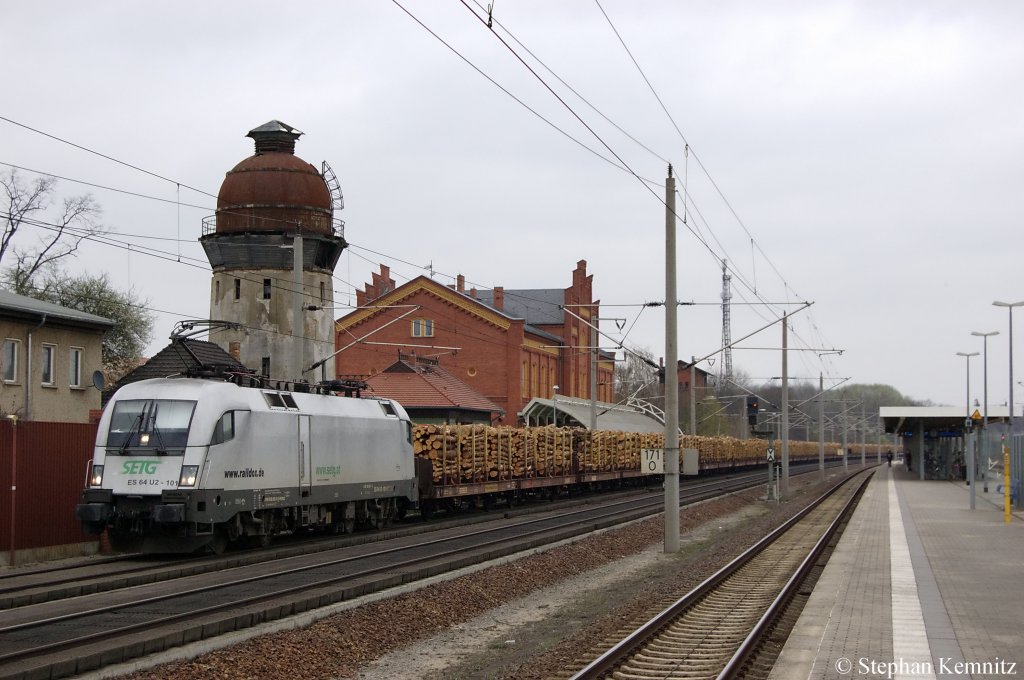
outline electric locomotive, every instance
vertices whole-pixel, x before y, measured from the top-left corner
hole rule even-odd
[[[87,531],[97,533],[107,530],[111,545],[116,551],[191,552],[204,547],[219,553],[230,543],[266,544],[272,535],[308,527],[350,532],[360,523],[380,528],[418,501],[418,488],[412,444],[412,423],[401,405],[389,399],[345,397],[297,385],[306,391],[268,388],[259,377],[236,381],[183,377],[144,380],[121,387],[106,406],[99,424],[89,480],[75,513]]]

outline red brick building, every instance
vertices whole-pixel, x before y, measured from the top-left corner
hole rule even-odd
[[[506,411],[502,422],[510,425],[532,397],[551,398],[556,384],[560,395],[590,399],[590,366],[593,344],[585,321],[599,316],[599,302],[593,299],[591,275],[586,274],[586,262],[581,260],[573,271],[571,285],[564,289],[520,289],[466,290],[461,274],[454,286],[446,286],[422,275],[398,287],[383,264],[363,290],[357,290],[357,310],[335,321],[337,375],[374,375],[395,362],[399,352],[430,356],[443,356],[447,370]],[[612,401],[613,355],[602,352],[598,364],[598,401]]]

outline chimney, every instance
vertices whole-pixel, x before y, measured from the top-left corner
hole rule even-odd
[[[493,290],[493,302],[495,309],[502,311],[504,310],[504,289],[500,286],[496,286]]]
[[[478,298],[477,297],[477,289],[474,287],[472,287],[469,292],[469,296],[474,299]]]
[[[259,155],[270,152],[282,152],[294,154],[295,142],[303,133],[280,121],[273,120],[250,131],[246,136],[252,138],[255,143],[255,154]]]
[[[458,274],[456,282],[456,290],[461,293],[465,293],[465,278],[463,274]]]

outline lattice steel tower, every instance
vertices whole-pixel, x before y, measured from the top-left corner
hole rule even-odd
[[[731,277],[728,273],[727,262],[723,258],[722,265],[722,333],[723,360],[720,365],[719,374],[719,389],[723,386],[724,382],[733,379],[733,371],[731,346],[731,320],[730,313],[731,291]]]

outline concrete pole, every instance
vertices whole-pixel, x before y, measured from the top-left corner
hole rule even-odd
[[[679,494],[678,378],[677,315],[675,205],[675,182],[670,165],[665,188],[666,215],[665,220],[666,245],[665,276],[666,295],[665,300],[665,446],[664,454],[665,492],[664,508],[665,522],[664,553],[677,553],[680,547]]]
[[[824,408],[824,398],[823,373],[819,373],[819,409],[818,413],[819,433],[819,469],[821,481],[825,480],[825,431]]]
[[[695,358],[691,354],[690,379],[690,435],[697,436],[696,426],[696,411],[695,388]]]
[[[788,384],[788,316],[784,314],[782,320],[782,376],[781,419],[780,432],[782,443],[781,461],[782,466],[780,484],[780,497],[784,499],[789,497],[789,407]]]
[[[591,322],[592,326],[590,334],[591,343],[590,388],[590,402],[589,425],[591,433],[597,430],[597,395],[598,381],[597,377],[598,357],[598,335],[596,327],[598,321],[596,312],[591,314]]]
[[[984,410],[981,443],[981,451],[984,461],[982,469],[982,477],[984,485],[984,492],[988,492],[988,485],[986,472],[988,464],[988,436],[987,432],[988,422],[987,379],[987,337],[995,333],[985,333],[983,336],[983,350],[984,374],[983,379],[984,393],[983,397],[984,401],[983,406]]]
[[[844,471],[848,469],[848,458],[847,433],[845,421],[845,410],[840,416],[841,442],[842,452],[842,456],[844,464]]]
[[[864,406],[862,403],[861,416],[861,422],[859,427],[860,431],[861,449],[861,466],[866,468],[866,442],[865,438],[866,436],[865,421],[866,415]]]

